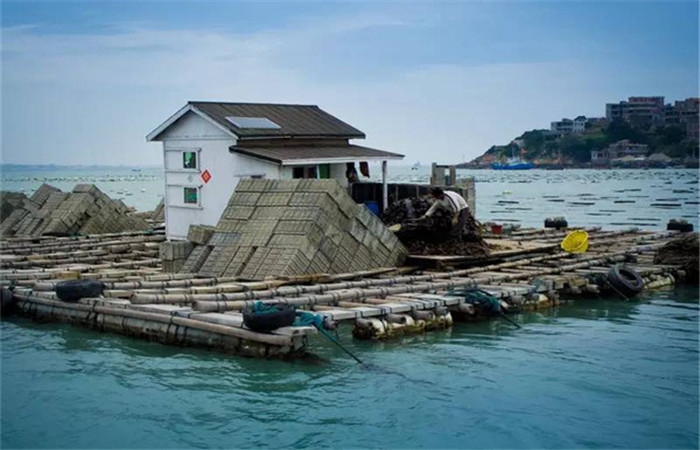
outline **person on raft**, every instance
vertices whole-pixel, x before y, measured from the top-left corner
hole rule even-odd
[[[429,194],[436,200],[428,210],[419,220],[425,220],[430,217],[436,212],[438,208],[444,208],[453,213],[451,237],[461,237],[467,222],[468,214],[468,205],[465,199],[457,193],[452,191],[444,191],[438,187],[432,187]]]

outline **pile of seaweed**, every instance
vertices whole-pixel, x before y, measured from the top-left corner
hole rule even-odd
[[[424,215],[432,205],[434,199],[429,196],[408,198],[394,203],[386,209],[382,217],[383,221],[390,226],[400,224],[402,228],[395,234],[408,250],[410,254],[421,255],[448,255],[479,256],[488,254],[489,250],[488,244],[481,238],[479,225],[469,212],[464,231],[461,236],[455,237],[450,236],[452,225],[453,212],[440,207],[429,219],[417,222],[415,220]]]
[[[681,265],[686,273],[685,281],[689,283],[699,284],[700,278],[699,256],[700,252],[700,239],[698,233],[683,233],[682,235],[669,242],[658,250],[654,259],[654,263],[658,264],[675,265]]]

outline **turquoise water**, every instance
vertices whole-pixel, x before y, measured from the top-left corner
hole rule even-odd
[[[380,343],[354,342],[347,327],[341,330],[342,341],[372,366],[365,369],[318,336],[310,344],[319,360],[288,362],[249,359],[198,350],[175,348],[64,325],[35,323],[19,317],[0,323],[1,398],[0,443],[3,448],[582,448],[698,448],[698,291],[692,288],[649,292],[633,303],[611,300],[579,301],[545,312],[517,316],[524,329],[517,330],[502,321],[454,326],[452,330]],[[570,224],[619,228],[634,223],[649,229],[663,229],[669,218],[685,218],[698,227],[698,170],[587,170],[498,172],[462,171],[461,176],[474,175],[477,181],[477,218],[538,227],[547,216],[565,215]],[[78,182],[94,182],[106,193],[142,210],[152,209],[162,196],[163,178],[159,168],[63,168],[2,172],[2,188],[30,193],[44,181],[68,191]],[[427,182],[427,168],[417,171],[391,166],[391,180],[399,182]],[[651,203],[671,203],[679,206],[659,207]]]
[[[695,169],[609,170],[579,169],[563,170],[536,170],[522,171],[457,170],[457,178],[471,176],[476,180],[476,218],[481,221],[493,221],[532,227],[542,227],[545,217],[565,216],[571,226],[601,226],[607,229],[618,229],[636,226],[644,229],[657,230],[664,229],[669,219],[681,219],[693,223],[698,230],[699,202],[699,171]],[[391,181],[428,183],[429,178],[429,168],[425,167],[415,171],[400,166],[391,168]]]
[[[354,342],[345,326],[340,338],[372,367],[365,369],[319,337],[310,343],[319,360],[288,362],[248,359],[189,349],[176,348],[64,325],[39,324],[20,318],[0,323],[2,350],[2,448],[560,448],[698,448],[698,294],[696,289],[671,289],[642,294],[638,301],[581,300],[546,311],[515,316],[524,328],[515,329],[504,321],[456,325],[452,330],[380,343]]]
[[[123,166],[111,167],[75,166],[41,166],[37,167],[25,166],[0,166],[1,184],[2,190],[22,192],[30,196],[42,183],[47,183],[66,192],[70,192],[76,184],[85,183],[97,185],[104,193],[115,199],[119,199],[129,206],[133,206],[140,211],[148,211],[154,209],[163,196],[164,186],[163,171],[161,167],[131,167]]]

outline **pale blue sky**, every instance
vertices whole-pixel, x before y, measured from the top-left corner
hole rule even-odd
[[[209,100],[316,104],[367,133],[365,145],[407,154],[407,162],[455,162],[476,157],[493,144],[505,143],[525,130],[548,127],[550,121],[578,115],[602,116],[605,103],[636,95],[664,95],[669,101],[698,95],[698,2],[685,2],[545,2],[345,3],[257,2],[19,2],[3,1],[2,161],[6,163],[123,164],[159,164],[162,156],[159,145],[146,143],[144,136],[189,100]]]

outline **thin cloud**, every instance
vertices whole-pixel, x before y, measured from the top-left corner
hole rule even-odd
[[[38,25],[3,27],[3,107],[12,114],[3,114],[3,163],[159,164],[163,155],[158,145],[145,143],[144,136],[189,100],[211,100],[316,104],[368,133],[367,145],[407,154],[407,160],[455,162],[476,157],[492,144],[505,143],[527,129],[547,127],[550,121],[565,116],[604,114],[604,105],[632,87],[642,95],[649,86],[687,86],[688,71],[665,67],[662,75],[651,73],[631,84],[625,76],[609,77],[609,67],[583,60],[580,55],[546,61],[492,62],[485,60],[439,64],[418,61],[388,71],[379,60],[344,61],[339,71],[354,70],[349,76],[319,76],[343,56],[339,40],[363,36],[368,31],[415,33],[426,27],[425,19],[416,21],[385,14],[372,13],[339,18],[315,17],[292,20],[286,27],[243,33],[204,28],[164,29],[141,22],[114,23],[105,32],[47,33]]]

